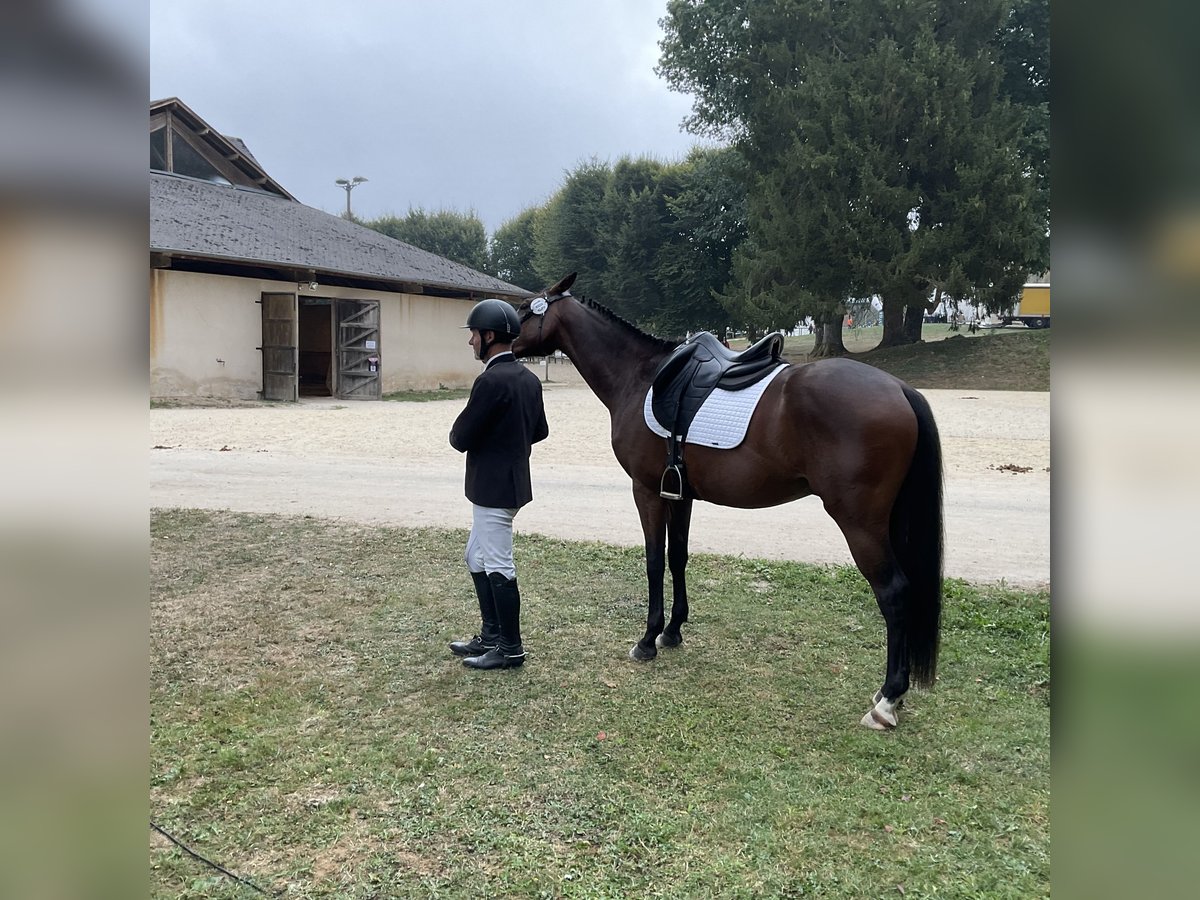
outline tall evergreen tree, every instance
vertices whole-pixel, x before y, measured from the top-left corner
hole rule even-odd
[[[671,233],[673,217],[667,205],[669,186],[665,180],[668,167],[656,160],[623,158],[613,168],[604,200],[605,222],[602,237],[606,261],[606,276],[604,280],[604,302],[619,314],[642,326],[650,326],[663,303],[663,290],[658,278],[657,261],[660,250]]]

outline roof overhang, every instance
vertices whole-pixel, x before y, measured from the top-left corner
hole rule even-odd
[[[534,295],[528,291],[507,291],[494,287],[476,287],[435,282],[419,282],[326,269],[286,266],[263,260],[225,256],[190,254],[166,249],[150,247],[150,265],[152,269],[167,269],[233,277],[244,277],[276,280],[300,284],[314,281],[324,285],[390,292],[434,296],[461,299],[481,299],[487,297],[497,297],[521,300]]]

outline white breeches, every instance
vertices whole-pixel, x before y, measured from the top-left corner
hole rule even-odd
[[[512,523],[519,509],[507,509],[484,507],[473,504],[473,523],[466,549],[465,560],[470,572],[501,573],[509,580],[517,578],[513,555]]]

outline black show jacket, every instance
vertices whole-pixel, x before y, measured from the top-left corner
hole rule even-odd
[[[448,441],[457,451],[466,453],[465,493],[468,500],[479,506],[510,509],[520,507],[532,501],[532,492],[529,459],[532,444],[545,439],[548,435],[540,380],[508,352],[491,359],[473,384],[467,404],[452,426]]]

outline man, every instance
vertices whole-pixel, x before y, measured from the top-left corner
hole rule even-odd
[[[473,505],[473,523],[466,550],[466,562],[478,596],[482,624],[480,632],[470,640],[452,642],[449,649],[469,667],[477,669],[513,668],[522,665],[525,657],[520,634],[520,596],[513,557],[512,521],[520,508],[532,500],[529,458],[532,444],[548,437],[540,380],[515,359],[510,347],[521,328],[515,309],[500,299],[485,299],[470,310],[465,327],[470,329],[470,347],[486,367],[473,384],[469,400],[450,431],[449,442],[457,451],[466,453],[465,494]]]

